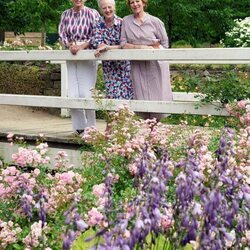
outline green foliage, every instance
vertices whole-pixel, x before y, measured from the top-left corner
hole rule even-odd
[[[250,78],[249,74],[248,69],[243,69],[235,67],[233,70],[224,70],[226,71],[217,70],[213,72],[213,70],[201,70],[193,68],[182,73],[174,76],[172,85],[174,91],[196,92],[201,93],[196,96],[201,98],[201,103],[211,103],[215,101],[219,101],[223,105],[232,102],[242,100],[249,98],[250,94]]]
[[[190,43],[184,40],[180,40],[178,41],[177,41],[172,44],[172,48],[190,48],[193,47],[189,44]]]
[[[207,96],[203,97],[201,101],[204,103],[210,103],[214,101],[218,101],[222,103],[223,105],[225,104],[247,99],[250,95],[250,77],[247,75],[243,74],[243,77],[241,72],[237,73],[232,71],[233,72],[228,72],[220,77],[216,77],[211,79],[208,79],[203,83],[199,86],[202,93],[206,95]]]
[[[236,100],[243,100],[249,98],[250,94],[250,84],[249,67],[245,67],[238,65],[237,67],[234,65],[230,66],[226,65],[208,66],[201,65],[197,66],[181,66],[178,70],[178,74],[174,74],[172,80],[172,89],[176,92],[192,92],[201,93],[196,96],[201,98],[201,105],[214,102],[214,101],[218,101],[222,104],[218,108],[223,106],[228,103],[234,102]],[[173,124],[184,124],[196,126],[222,127],[226,125],[233,127],[237,126],[237,119],[234,117],[206,116],[182,114],[184,115],[171,114],[172,115],[162,120],[162,122]]]
[[[46,81],[43,81],[41,78],[42,73],[46,74],[49,72],[49,68],[43,71],[39,66],[33,66],[27,67],[24,65],[13,64],[7,63],[0,63],[0,92],[8,94],[26,94],[41,95],[46,88]]]
[[[159,17],[165,23],[167,32],[169,36],[170,41],[170,45],[175,41],[181,40],[185,40],[195,48],[197,43],[206,42],[213,43],[218,42],[230,25],[231,23],[231,16],[232,10],[227,0],[216,2],[212,0],[195,1],[179,0],[176,1],[172,0],[155,0],[151,2],[149,8],[149,12]]]
[[[237,18],[244,18],[249,16],[250,5],[248,0],[244,0],[236,2],[233,0],[224,0],[220,1],[208,0],[197,1],[191,0],[151,0],[147,11],[151,14],[160,18],[165,24],[167,32],[169,37],[170,45],[174,42],[180,40],[184,40],[193,47],[205,42],[209,44],[213,43],[217,43],[223,38],[226,31],[228,31],[233,24],[233,20]],[[30,31],[55,32],[59,22],[61,12],[71,6],[71,1],[53,0],[16,0],[14,1],[0,0],[0,31],[12,31],[19,33]],[[116,9],[117,15],[123,17],[131,13],[131,11],[124,0],[116,0]],[[97,1],[93,0],[88,0],[85,5],[98,10]]]
[[[91,248],[93,245],[98,243],[98,238],[95,239],[91,241],[87,242],[85,240],[91,237],[95,234],[95,231],[91,228],[80,235],[74,242],[72,248],[72,250],[84,250],[91,249]]]

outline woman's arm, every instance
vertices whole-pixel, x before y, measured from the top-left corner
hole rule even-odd
[[[158,36],[160,40],[160,45],[165,48],[167,48],[165,49],[169,48],[169,43],[167,34],[164,23],[160,20],[158,22],[158,26],[157,30]]]
[[[60,21],[58,28],[59,38],[60,43],[66,47],[68,48],[71,44],[69,42],[66,32],[65,19],[66,11],[62,13]]]
[[[102,54],[101,53],[105,52],[109,50],[116,49],[121,49],[121,46],[119,45],[112,45],[100,44],[96,50],[95,52],[95,56],[98,57]]]

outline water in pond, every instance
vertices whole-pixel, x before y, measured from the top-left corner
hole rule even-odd
[[[69,161],[69,163],[74,165],[76,167],[80,167],[82,166],[80,158],[80,150],[74,149],[57,148],[53,147],[49,147],[48,154],[49,158],[50,157],[52,165],[53,166],[55,154],[59,151],[64,151],[67,153]],[[0,159],[3,158],[5,163],[10,163],[12,162],[11,155],[18,152],[18,145],[12,145],[11,147],[10,143],[4,142],[0,142]]]

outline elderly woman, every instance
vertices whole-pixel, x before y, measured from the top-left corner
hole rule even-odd
[[[149,0],[126,0],[131,9],[134,14],[124,17],[121,34],[121,44],[122,48],[127,49],[164,49],[168,48],[168,39],[163,22],[159,19],[145,12]],[[169,66],[167,62],[163,61],[131,61],[131,74],[135,95],[135,99],[142,100],[153,100],[168,101],[172,100],[172,94],[170,82]],[[140,113],[142,118],[155,118],[158,120],[166,115],[154,113]]]
[[[100,17],[95,26],[93,31],[94,35],[92,39],[92,44],[94,48],[97,48],[95,55],[98,56],[102,53],[108,50],[113,49],[120,49],[120,37],[121,33],[122,19],[115,15],[115,0],[98,0],[99,9],[103,16],[104,17]],[[130,76],[130,65],[129,61],[103,61],[102,64],[103,68],[106,96],[107,98],[116,99],[133,99],[133,91],[132,84]]]
[[[72,54],[75,55],[81,50],[88,48],[92,37],[94,24],[100,15],[96,10],[84,6],[85,0],[72,0],[73,8],[67,10],[62,13],[61,20],[59,26],[59,39],[64,46],[69,49]],[[93,61],[67,61],[68,79],[68,97],[76,97],[87,98],[91,97],[91,89],[95,87],[96,80],[97,64]],[[94,110],[85,110],[85,112],[80,109],[72,109],[71,112],[72,123],[74,132],[81,134],[86,127],[92,126],[96,123]]]

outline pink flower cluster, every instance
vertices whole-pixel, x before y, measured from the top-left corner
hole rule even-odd
[[[248,126],[248,127],[240,129],[238,136],[238,141],[236,145],[235,152],[236,150],[236,158],[235,156],[238,165],[239,171],[243,174],[243,178],[244,178],[247,185],[250,185],[250,126]]]
[[[81,175],[72,171],[62,173],[58,173],[57,172],[55,176],[48,175],[48,177],[53,183],[52,187],[47,191],[48,193],[48,201],[47,208],[49,213],[51,213],[55,211],[65,204],[69,203],[73,199],[75,195],[81,187],[81,186],[84,182],[84,180]]]
[[[195,158],[197,158],[199,163],[199,168],[201,171],[202,172],[204,171],[210,173],[213,171],[214,165],[214,160],[212,152],[211,153],[208,149],[208,145],[211,139],[209,135],[206,135],[202,134],[200,130],[195,130],[194,132],[189,139],[188,143],[190,150],[189,149],[189,154],[191,154],[195,155]]]
[[[93,190],[92,192],[97,199],[97,205],[99,209],[102,209],[105,205],[105,204],[107,201],[107,189],[104,183],[100,183],[102,184],[96,185],[93,186]]]
[[[15,224],[11,221],[5,222],[1,220],[0,221],[0,243],[1,249],[5,249],[8,245],[15,243],[17,240],[17,235],[22,231],[20,227],[17,225],[13,225]]]
[[[55,157],[54,156],[55,161],[56,161],[54,165],[55,169],[59,170],[59,171],[72,169],[73,167],[73,165],[71,164],[69,164],[69,159],[67,158],[68,156],[66,152],[64,151],[58,151]]]
[[[171,209],[164,209],[166,210],[162,213],[161,214],[160,224],[161,228],[165,231],[171,228],[173,224],[173,213]]]
[[[10,166],[3,170],[2,171],[0,178],[0,199],[4,199],[9,198],[15,196],[18,189],[20,189],[20,185],[25,185],[26,189],[31,191],[36,185],[36,177],[38,173],[37,171],[30,173],[23,173],[15,167],[14,166]]]
[[[95,208],[93,208],[89,211],[88,212],[88,218],[87,222],[89,226],[101,225],[103,221],[104,217],[102,213],[97,210],[99,209]]]
[[[44,227],[42,227],[42,221],[38,221],[40,222],[36,222],[31,225],[31,230],[27,236],[23,239],[23,243],[25,244],[26,248],[26,250],[31,250],[35,248],[33,247],[39,247],[40,243],[43,247],[45,245],[46,239],[45,234],[46,230],[46,226]]]
[[[97,198],[97,202],[96,202],[98,207],[96,208],[94,207],[90,210],[88,212],[86,216],[86,220],[89,226],[93,226],[97,225],[104,226],[105,224],[104,217],[102,213],[99,211],[103,210],[107,201],[107,189],[104,182],[93,186],[92,191],[93,195]]]
[[[50,159],[48,156],[44,156],[44,151],[46,150],[42,149],[39,153],[37,150],[28,148],[19,147],[18,149],[18,153],[12,155],[12,159],[16,165],[23,167],[26,166],[31,166],[36,167],[40,165],[47,164],[49,163]]]
[[[241,123],[245,126],[250,126],[250,101],[244,100],[242,100],[237,103],[231,104],[226,105],[226,110],[227,108],[228,113],[234,116],[239,118]]]

